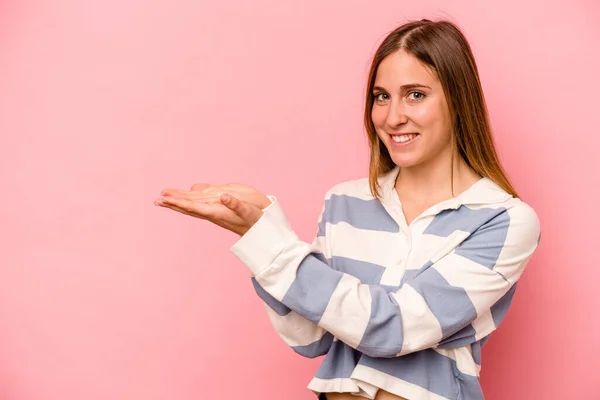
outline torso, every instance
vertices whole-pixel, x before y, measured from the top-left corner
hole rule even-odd
[[[393,185],[392,173],[383,180],[381,204],[375,204],[363,181],[353,181],[337,186],[332,192],[323,219],[328,223],[329,235],[322,245],[325,257],[330,259],[332,269],[353,275],[366,285],[385,285],[389,287],[400,287],[403,282],[418,274],[425,265],[434,265],[429,261],[447,253],[458,246],[470,233],[458,223],[463,220],[462,207],[454,208],[459,204],[473,202],[478,192],[471,193],[455,202],[437,198],[425,202],[414,201],[410,196],[401,196]],[[478,198],[475,209],[483,208],[485,212],[475,212],[468,224],[474,229],[484,224],[497,209],[484,206],[489,199],[506,202],[510,196],[502,192],[490,181],[485,181],[471,191],[481,191],[482,204]],[[326,367],[334,370],[333,376],[347,376],[346,368],[353,363],[360,373],[360,365],[374,365],[377,370],[377,362],[367,358],[361,363],[362,355],[351,351],[334,351],[327,354],[329,363]],[[398,378],[402,379],[407,376],[405,388],[410,388],[410,364],[415,358],[410,356],[384,360],[398,367]],[[460,353],[457,357],[473,377],[477,374],[477,367],[468,347],[452,350]],[[364,400],[368,398],[347,393],[326,393],[326,400]],[[366,374],[361,378],[367,383],[379,387],[378,382],[385,382],[386,377],[384,367],[380,376],[375,370],[372,377]],[[374,400],[405,400],[409,399],[379,389]],[[458,391],[461,383],[452,381],[455,377],[457,366],[443,371]],[[429,361],[426,352],[412,354],[424,354],[424,365],[417,366],[426,372]],[[310,388],[317,391],[328,389],[318,381]],[[424,390],[437,378],[428,375]],[[465,192],[459,189],[455,191],[457,197]],[[377,231],[372,234],[365,234],[369,231]],[[319,227],[324,233],[326,227]],[[404,202],[400,201],[399,197],[404,197]],[[335,203],[335,214],[332,208]],[[402,393],[412,397],[410,393]],[[430,208],[430,212],[423,212]],[[342,349],[341,345],[335,349]]]
[[[326,396],[327,400],[356,400],[364,398],[347,393],[327,393]],[[383,390],[379,390],[376,395],[375,400],[407,400],[407,399],[392,394]]]

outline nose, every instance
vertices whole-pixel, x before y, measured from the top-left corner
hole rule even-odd
[[[392,128],[394,128],[407,122],[408,122],[408,117],[405,111],[405,107],[400,100],[392,100],[388,109],[388,115],[387,113],[386,123]]]

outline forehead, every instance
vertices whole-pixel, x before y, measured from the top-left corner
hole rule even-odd
[[[414,56],[402,50],[393,53],[384,58],[377,69],[375,85],[380,86],[391,87],[417,83],[433,87],[439,82],[433,71],[422,63]]]

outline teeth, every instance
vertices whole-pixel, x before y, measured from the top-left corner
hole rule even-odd
[[[400,143],[406,142],[416,137],[416,134],[410,134],[406,135],[393,135],[392,138],[395,142]]]

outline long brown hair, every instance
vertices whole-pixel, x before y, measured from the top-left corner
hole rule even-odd
[[[374,101],[373,88],[378,67],[384,58],[397,51],[403,50],[415,57],[434,72],[440,80],[450,112],[453,131],[453,145],[458,149],[458,153],[476,173],[493,181],[514,197],[518,197],[500,163],[494,146],[487,109],[475,60],[469,44],[460,29],[451,22],[443,20],[434,22],[427,19],[405,23],[393,31],[383,40],[373,57],[367,84],[364,122],[370,146],[369,184],[373,196],[379,197],[378,178],[393,169],[395,165],[387,149],[377,135],[371,117],[371,113]]]

